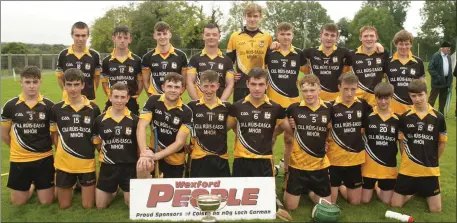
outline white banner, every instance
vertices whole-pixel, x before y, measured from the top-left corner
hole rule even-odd
[[[220,210],[211,213],[219,220],[263,219],[276,219],[276,204],[275,181],[273,177],[254,177],[250,178],[236,177],[229,178],[184,178],[162,179],[132,179],[130,182],[130,220],[137,220],[141,219],[148,220],[200,220],[205,216],[205,212],[200,212],[195,200],[199,195],[208,194],[215,194],[226,199],[226,206],[223,208],[224,202],[221,205]]]

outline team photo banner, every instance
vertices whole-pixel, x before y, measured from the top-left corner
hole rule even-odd
[[[273,177],[234,177],[232,178],[183,178],[161,179],[132,179],[130,189],[130,220],[194,220],[198,221],[205,217],[208,211],[212,216],[218,220],[268,219],[276,219],[276,202],[275,181]]]

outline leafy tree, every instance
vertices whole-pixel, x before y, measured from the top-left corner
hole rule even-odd
[[[10,43],[6,43],[2,44],[1,51],[2,54],[25,54],[29,53],[30,50],[28,46],[24,43],[18,42],[8,42]]]
[[[347,47],[347,41],[349,40],[350,34],[349,25],[350,27],[351,21],[346,17],[344,17],[340,19],[337,24],[339,28],[340,32],[340,36],[339,41],[340,45]]]
[[[410,5],[410,1],[408,0],[367,0],[362,4],[362,8],[366,6],[370,6],[374,8],[378,8],[385,7],[387,8],[390,15],[392,15],[397,26],[398,27],[403,28],[403,25],[406,19],[406,14]]]

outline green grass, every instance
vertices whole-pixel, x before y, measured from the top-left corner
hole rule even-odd
[[[341,222],[384,222],[393,221],[383,217],[387,209],[410,215],[414,217],[416,221],[425,222],[456,222],[456,150],[455,135],[456,125],[453,114],[447,120],[449,140],[445,152],[440,161],[441,172],[442,200],[442,213],[436,214],[429,213],[425,198],[416,197],[411,200],[402,208],[392,208],[382,203],[374,195],[371,204],[355,206],[348,205],[340,196],[337,203],[342,208]],[[129,221],[129,211],[123,202],[122,193],[118,194],[112,205],[108,209],[102,210],[93,209],[89,211],[81,208],[81,194],[75,194],[72,207],[66,210],[60,210],[57,203],[47,206],[39,205],[35,194],[26,206],[16,207],[11,205],[9,190],[6,186],[8,176],[2,176],[1,203],[1,222],[18,222],[39,221],[54,222],[58,221],[67,222],[75,221],[82,222],[121,222]],[[55,102],[61,101],[61,92],[54,75],[44,75],[41,93]],[[20,93],[19,84],[12,79],[1,79],[1,104]],[[298,210],[290,212],[296,222],[311,221],[310,214],[313,206],[307,197],[302,197]],[[2,142],[1,173],[7,173],[9,169],[9,148]],[[283,155],[283,141],[278,139],[274,152],[276,164]],[[105,97],[101,88],[97,90],[97,103],[103,110]],[[276,179],[278,196],[282,197],[283,177],[281,173]],[[234,135],[231,130],[228,141],[230,154],[233,149]],[[143,93],[139,99],[140,106],[145,102],[146,97]],[[452,114],[455,110],[456,100],[454,95],[451,110]],[[183,96],[185,103],[189,101],[187,94]]]

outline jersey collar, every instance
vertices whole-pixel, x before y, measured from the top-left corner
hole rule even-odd
[[[341,97],[342,96],[338,96],[335,100],[335,101],[334,105],[341,104],[342,104],[349,108],[350,107],[355,103],[353,102],[361,102],[358,97],[354,96],[354,99],[352,103],[350,104],[349,105],[344,103]]]
[[[68,49],[67,55],[73,54],[74,56],[75,54],[73,47],[75,45],[71,45]],[[92,55],[91,55],[88,47],[86,46],[83,53],[84,56],[84,54],[89,56],[92,57]]]
[[[298,54],[295,49],[295,48],[291,43],[289,50],[286,54],[283,54],[279,48],[275,50],[272,51],[274,52],[278,52],[282,54],[284,56],[286,56],[290,54],[291,53],[293,53]]]
[[[22,92],[18,97],[19,97],[19,98],[16,104],[19,104],[23,102],[30,108],[32,108],[37,104],[39,103],[44,104],[42,95],[39,92],[38,97],[36,103],[31,105],[27,104],[24,96]]]
[[[417,111],[414,106],[411,106],[411,108],[407,115],[408,116],[414,114],[416,114],[421,120],[423,119],[429,114],[435,117],[436,118],[437,116],[432,106],[429,103],[427,112],[422,118],[417,112]]]
[[[396,114],[392,111],[392,108],[390,114],[387,116],[383,116],[380,114],[377,106],[376,106],[372,108],[374,109],[373,110],[371,114],[370,115],[370,116],[377,115],[384,121],[385,121],[392,117],[398,120],[399,119]]]
[[[116,59],[115,51],[117,49],[113,49],[112,53],[110,54],[111,56],[109,60],[111,61],[112,60],[117,59],[118,61],[122,63],[126,61],[128,59],[132,59],[132,60],[134,59],[130,50],[128,50],[127,58],[126,59],[122,61],[117,58]]]
[[[320,107],[324,107],[327,108],[327,107],[323,100],[319,98],[318,97],[319,103],[317,107],[313,108],[307,105],[306,104],[304,100],[301,100],[299,106],[307,107],[313,111],[314,112],[320,108]]]
[[[262,104],[266,103],[271,105],[271,104],[270,100],[266,94],[264,95],[264,99],[262,103],[258,104],[254,104],[251,100],[250,94],[248,94],[244,99],[243,103],[249,102],[250,103],[255,107],[257,108],[261,106]]]
[[[171,54],[173,54],[177,56],[177,52],[176,54],[175,49],[173,45],[171,44],[170,43],[170,48],[168,52],[169,56]],[[154,51],[153,55],[161,54],[159,49],[157,46]]]
[[[253,31],[249,31],[246,26],[243,26],[243,28],[241,32],[239,33],[241,34],[245,33],[246,34],[249,32],[253,33],[254,32],[263,34],[263,33],[259,28]]]
[[[202,56],[206,55],[212,60],[217,57],[225,58],[224,57],[222,51],[218,48],[217,52],[218,52],[216,57],[211,58],[207,53],[206,48],[204,48],[201,53],[200,56]]]
[[[84,107],[86,107],[86,106],[90,108],[92,108],[91,103],[90,105],[90,100],[86,98],[88,97],[85,97],[87,96],[81,95],[82,96],[84,101],[83,103],[83,107],[81,107],[78,111]],[[76,112],[76,110],[72,105],[69,100],[68,97],[65,99],[64,100],[64,105],[63,103],[62,108],[66,107],[67,106],[71,106]]]
[[[369,54],[369,55],[364,53],[363,50],[363,45],[362,45],[358,47],[356,53],[357,54],[363,54],[369,56],[373,55],[374,53],[378,53],[376,49],[373,54]]]
[[[417,64],[417,60],[412,56],[412,53],[413,52],[409,51],[408,56],[408,60],[405,64],[401,63],[404,65],[410,61],[416,62]],[[395,52],[393,56],[392,57],[391,62],[395,61],[396,60],[400,61],[399,59],[398,52]]]
[[[106,120],[106,119],[110,118],[117,122],[118,123],[125,117],[130,118],[128,119],[132,119],[130,110],[126,107],[125,109],[124,107],[124,112],[123,116],[119,119],[114,119],[112,116],[112,111],[111,113],[112,107],[110,106],[105,113],[105,115],[103,117],[102,121]]]
[[[331,53],[327,55],[326,53],[326,57],[327,56],[331,55],[337,48],[338,47],[334,44],[332,48],[332,52]],[[325,54],[323,51],[323,44],[321,44],[318,49],[318,51],[320,51]]]
[[[213,109],[221,105],[224,106],[225,106],[220,98],[217,98],[217,102],[216,105],[215,105],[211,107],[207,104],[206,103],[203,97],[202,96],[197,104],[198,105],[206,105],[209,109]]]
[[[160,98],[157,100],[163,102],[163,103],[165,106],[167,110],[169,110],[175,108],[180,108],[178,109],[182,110],[183,103],[181,98],[181,96],[178,100],[177,104],[174,106],[168,107],[165,102],[165,94],[161,94]]]

